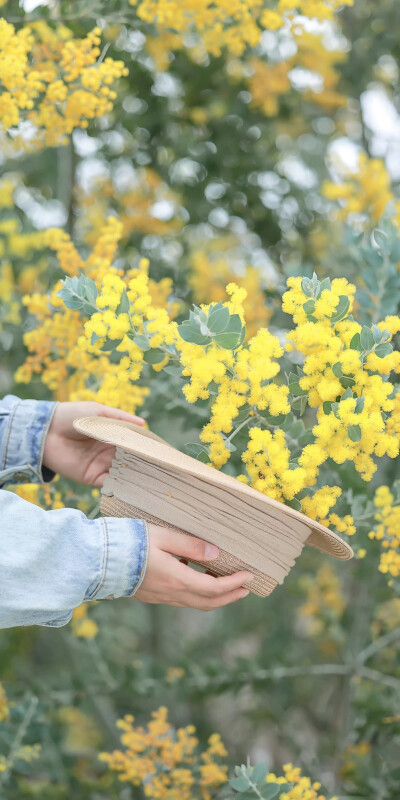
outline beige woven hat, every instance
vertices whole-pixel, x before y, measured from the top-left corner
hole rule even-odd
[[[231,574],[241,569],[250,569],[254,577],[246,586],[258,596],[267,596],[285,578],[306,544],[339,559],[346,560],[354,556],[351,547],[332,531],[301,513],[264,495],[232,477],[180,452],[151,432],[136,425],[103,417],[86,417],[74,421],[74,427],[83,434],[116,446],[116,454],[102,490],[101,511],[108,516],[141,518],[202,539],[217,545],[220,550],[219,557],[211,562],[195,561],[215,575]]]

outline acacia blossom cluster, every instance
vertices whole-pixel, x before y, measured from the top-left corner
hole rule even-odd
[[[346,53],[342,50],[327,50],[324,45],[323,35],[301,29],[296,26],[291,33],[296,50],[295,55],[276,62],[269,62],[253,55],[248,65],[244,62],[236,66],[235,73],[236,77],[245,79],[249,90],[252,96],[252,106],[260,109],[268,118],[278,115],[281,97],[289,92],[292,88],[290,77],[291,71],[296,68],[308,69],[319,76],[322,84],[316,91],[310,88],[300,90],[304,100],[314,103],[330,112],[336,109],[346,106],[348,101],[347,97],[339,92],[337,87],[340,77],[339,71],[335,68],[346,59]],[[248,77],[249,65],[251,69],[251,75]]]
[[[67,142],[74,129],[88,127],[89,121],[110,112],[117,95],[112,87],[116,80],[128,74],[125,63],[108,57],[100,61],[101,30],[96,27],[84,38],[74,38],[70,29],[61,25],[54,28],[44,21],[32,22],[19,29],[4,19],[0,19],[0,81],[3,87],[0,97],[0,124],[4,131],[15,128],[24,120],[28,120],[36,132],[30,143],[21,137],[20,144],[25,147],[56,146]]]
[[[369,538],[377,540],[381,543],[383,551],[381,555],[379,568],[380,572],[387,574],[390,580],[400,575],[400,500],[395,498],[393,493],[388,486],[379,486],[375,493],[374,500],[374,504],[376,508],[374,529],[369,532]]]
[[[370,158],[365,152],[359,154],[357,167],[353,169],[346,168],[340,164],[335,164],[335,169],[340,173],[340,178],[336,181],[323,181],[322,192],[326,198],[338,204],[337,218],[345,221],[350,214],[366,214],[372,225],[379,222],[389,202],[393,203],[395,210],[394,220],[400,226],[400,201],[396,199],[391,187],[391,178],[384,161],[378,158]]]
[[[218,0],[214,2],[210,0],[185,0],[181,3],[176,0],[130,0],[131,5],[135,7],[138,17],[145,22],[153,24],[158,31],[171,33],[181,39],[193,31],[197,33],[205,50],[218,57],[224,47],[235,56],[240,56],[247,47],[254,47],[259,43],[263,30],[276,30],[293,22],[299,13],[306,17],[320,21],[331,20],[336,10],[345,5],[353,5],[354,0],[277,0],[276,9],[265,9],[263,0]]]
[[[204,247],[194,249],[191,255],[190,262],[191,271],[188,278],[189,284],[193,291],[193,300],[199,304],[224,302],[226,298],[226,286],[233,282],[246,291],[246,295],[243,301],[243,309],[246,322],[246,335],[249,339],[261,328],[265,328],[271,317],[272,312],[265,302],[263,281],[257,266],[247,265],[242,275],[235,274],[227,256],[219,254],[214,258],[211,245],[208,250]],[[218,243],[219,250],[224,247],[224,242],[219,238]],[[227,238],[226,244],[227,248],[231,239]]]
[[[314,301],[304,292],[301,278],[288,278],[288,290],[282,298],[282,309],[294,319],[285,346],[266,328],[261,328],[244,345],[222,347],[217,337],[204,344],[182,338],[167,296],[172,285],[165,285],[166,295],[158,290],[158,304],[154,301],[147,259],[125,272],[111,265],[122,226],[112,217],[93,251],[85,263],[65,233],[53,230],[47,233],[48,242],[57,252],[62,266],[71,274],[82,271],[93,283],[91,301],[82,301],[84,312],[65,307],[58,295],[59,283],[49,298],[34,295],[26,300],[29,309],[39,317],[39,327],[25,334],[25,342],[32,353],[18,373],[19,379],[29,380],[35,371],[51,389],[64,383],[71,398],[96,399],[133,410],[142,405],[150,388],[141,380],[145,364],[157,373],[170,363],[180,368],[185,382],[181,390],[189,403],[210,399],[210,417],[199,435],[207,461],[217,468],[223,467],[236,449],[235,440],[239,432],[248,438],[240,456],[246,471],[238,478],[278,501],[301,504],[302,511],[343,533],[353,534],[356,526],[350,513],[337,513],[335,507],[342,495],[342,486],[323,484],[322,467],[330,459],[338,465],[351,462],[364,481],[369,481],[378,467],[376,459],[386,455],[394,459],[399,453],[398,408],[393,385],[388,379],[390,373],[400,372],[400,355],[387,343],[400,328],[399,317],[388,317],[375,327],[374,334],[386,338],[383,352],[374,344],[364,352],[352,344],[361,335],[374,343],[373,334],[351,317],[355,288],[342,277],[326,283]],[[305,442],[292,441],[280,424],[290,413],[297,394],[302,395],[314,410],[315,420]],[[245,289],[230,282],[226,289],[228,299],[219,305],[244,324]],[[304,359],[299,376],[286,380],[279,363],[285,351],[289,354],[295,349]],[[213,305],[202,304],[198,312],[206,317]]]
[[[128,714],[116,724],[122,730],[121,741],[124,749],[108,753],[101,753],[100,758],[110,769],[119,773],[120,780],[143,788],[144,796],[160,800],[193,800],[196,796],[200,800],[210,800],[217,788],[227,782],[227,767],[218,760],[228,755],[218,733],[214,733],[209,737],[207,749],[200,754],[193,724],[174,730],[168,719],[168,708],[161,707],[152,713],[152,718],[146,728],[133,726],[134,717]]]
[[[157,800],[211,800],[219,788],[228,784],[228,766],[221,761],[229,755],[218,733],[210,734],[206,751],[199,752],[199,743],[194,725],[174,729],[168,719],[168,709],[164,706],[151,713],[153,717],[146,727],[134,725],[134,716],[127,715],[116,723],[121,732],[121,743],[123,748],[110,753],[102,752],[99,757],[113,771],[118,773],[120,781],[142,787],[145,796]],[[301,774],[301,769],[290,763],[283,765],[283,775],[279,776],[269,771],[265,778],[266,784],[282,785],[282,792],[277,795],[278,800],[328,800],[320,792],[321,784]],[[329,800],[338,800],[334,796]]]

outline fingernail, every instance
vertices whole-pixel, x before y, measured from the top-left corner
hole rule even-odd
[[[205,554],[206,558],[213,558],[215,559],[219,554],[219,549],[217,546],[207,543],[205,547]]]
[[[245,590],[242,590],[240,594],[240,598],[244,598],[245,597],[249,594],[249,590],[247,589],[243,589]]]

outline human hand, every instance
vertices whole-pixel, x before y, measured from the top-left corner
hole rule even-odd
[[[149,554],[145,576],[134,597],[144,603],[153,603],[192,608],[208,611],[236,601],[248,595],[249,590],[243,588],[243,584],[253,577],[251,572],[241,571],[229,576],[217,577],[201,573],[174,557],[179,555],[185,559],[212,560],[218,556],[218,548],[200,539],[153,524],[148,523],[149,537]]]
[[[98,487],[102,485],[110,467],[115,453],[115,446],[95,440],[75,430],[72,423],[75,418],[87,416],[103,416],[113,419],[144,425],[144,420],[127,412],[90,401],[62,402],[56,408],[45,442],[43,458],[43,465],[54,472],[82,484]]]

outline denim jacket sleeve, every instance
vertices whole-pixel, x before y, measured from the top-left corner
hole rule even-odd
[[[89,521],[81,511],[68,508],[46,511],[24,500],[13,493],[0,489],[0,628],[35,624],[59,627],[71,620],[73,609],[84,601],[134,595],[143,580],[147,564],[148,548],[148,533],[145,521],[136,519],[103,518]],[[56,404],[29,400],[23,401],[8,395],[0,404],[0,486],[10,482],[43,481],[42,459],[45,436]]]

